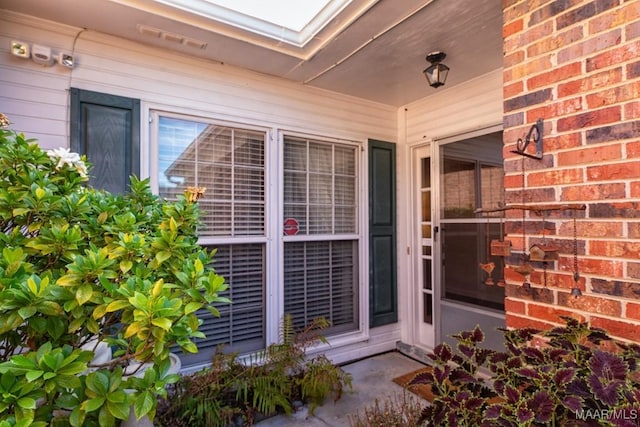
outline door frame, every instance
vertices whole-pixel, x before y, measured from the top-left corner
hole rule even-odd
[[[409,335],[411,344],[422,349],[432,349],[440,339],[440,317],[439,313],[440,287],[440,268],[436,268],[441,264],[440,252],[437,248],[439,243],[439,221],[437,205],[439,196],[438,184],[439,162],[433,162],[436,141],[410,146],[410,178],[409,193],[410,215],[409,238],[410,268],[408,293],[410,314],[409,319]],[[419,194],[421,190],[421,159],[426,157],[430,159],[431,224],[432,230],[431,278],[432,288],[432,321],[430,329],[424,325],[423,318],[422,277],[422,252],[423,246],[421,212],[421,198]]]
[[[407,176],[410,184],[408,198],[409,205],[408,230],[409,235],[407,241],[409,257],[409,264],[408,285],[406,289],[408,301],[405,307],[409,309],[407,338],[410,346],[414,347],[420,350],[431,350],[446,337],[442,337],[442,304],[456,304],[442,300],[442,252],[440,246],[442,236],[441,229],[441,179],[440,175],[441,165],[440,156],[442,146],[463,140],[503,130],[502,124],[495,124],[489,126],[432,139],[408,146],[410,167]],[[433,233],[432,260],[433,316],[433,327],[432,340],[419,340],[421,318],[420,305],[415,297],[418,286],[421,250],[419,207],[416,196],[417,190],[417,157],[426,151],[430,154],[431,162],[431,211]],[[475,310],[491,317],[501,317],[493,311],[476,307]]]

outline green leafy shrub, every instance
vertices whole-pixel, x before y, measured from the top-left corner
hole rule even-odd
[[[478,346],[484,341],[484,333],[478,328],[456,334],[457,352],[445,344],[438,345],[430,355],[434,363],[432,371],[417,375],[409,384],[430,384],[436,399],[423,410],[423,421],[430,426],[583,426],[600,425],[635,426],[640,413],[640,346],[613,341],[604,330],[591,327],[586,323],[565,316],[566,325],[542,332],[532,329],[504,330],[506,351],[489,350]]]
[[[326,340],[319,332],[328,326],[328,322],[321,318],[315,320],[302,331],[295,332],[291,316],[285,315],[281,329],[281,343],[269,345],[264,351],[241,360],[236,353],[226,354],[220,349],[213,358],[212,365],[195,374],[183,377],[171,387],[168,397],[160,403],[157,421],[160,425],[176,427],[187,426],[226,427],[239,418],[243,425],[252,425],[256,418],[273,415],[280,412],[291,413],[295,401],[309,403],[311,412],[330,395],[336,400],[340,398],[345,388],[351,388],[351,376],[322,355],[307,359],[306,354],[308,347]]]
[[[228,285],[209,266],[214,255],[197,246],[198,207],[191,197],[180,197],[175,203],[161,200],[151,193],[148,182],[131,178],[130,193],[117,195],[87,187],[88,167],[85,159],[64,149],[45,152],[33,141],[8,129],[0,129],[0,136],[0,335],[0,426],[42,426],[57,422],[71,426],[112,425],[128,416],[131,405],[137,417],[154,416],[158,397],[164,395],[167,384],[177,381],[177,375],[168,375],[170,350],[174,345],[187,352],[197,352],[195,338],[203,337],[196,311],[205,307],[217,314],[211,304],[227,300],[218,296]],[[101,361],[96,356],[99,349],[111,350],[113,356]],[[144,368],[144,375],[137,379],[129,375]]]

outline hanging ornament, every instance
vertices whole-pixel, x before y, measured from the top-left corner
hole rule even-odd
[[[481,269],[487,273],[487,277],[484,282],[484,284],[490,286],[494,285],[494,282],[492,277],[492,273],[495,267],[495,265],[492,261],[487,263],[480,263],[480,265]]]
[[[491,240],[490,247],[492,256],[496,256],[505,257],[511,255],[511,241],[504,239],[504,211],[502,211],[500,222],[500,238],[497,240]]]
[[[545,262],[553,260],[557,260],[559,257],[559,247],[547,243],[546,238],[546,220],[548,212],[547,210],[542,210],[542,242],[531,246],[529,252],[529,261],[536,261]]]
[[[532,266],[528,263],[523,262],[522,264],[514,269],[514,271],[524,276],[525,281],[523,283],[523,288],[527,289],[531,289],[531,285],[528,281],[529,276],[533,271],[534,270]]]
[[[495,263],[490,260],[490,246],[489,242],[490,234],[489,217],[487,216],[485,228],[485,239],[486,245],[485,252],[486,262],[479,264],[482,270],[486,272],[487,276],[484,282],[485,285],[490,286],[494,286],[494,281],[492,275],[492,273],[495,268]]]
[[[577,224],[576,220],[577,212],[575,209],[573,212],[573,271],[574,269],[573,275],[574,285],[571,290],[571,295],[576,298],[582,295],[582,292],[579,286],[580,276],[578,268],[577,247]]]

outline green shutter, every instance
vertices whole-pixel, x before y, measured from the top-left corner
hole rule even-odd
[[[368,152],[369,176],[369,296],[370,326],[374,327],[397,322],[398,317],[397,313],[396,246],[396,221],[395,144],[381,141],[369,140]]]
[[[90,172],[91,177],[90,183],[93,187],[107,190],[113,193],[123,193],[128,189],[129,181],[131,175],[139,176],[140,158],[140,101],[136,99],[71,88],[70,133],[71,150],[87,156],[88,160],[93,166]]]

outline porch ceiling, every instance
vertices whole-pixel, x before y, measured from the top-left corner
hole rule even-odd
[[[206,18],[199,14],[175,8],[154,0],[0,0],[0,8],[15,11],[70,25],[106,33],[167,49],[174,50],[306,84],[390,105],[401,106],[436,92],[428,85],[421,71],[429,65],[425,60],[426,53],[438,50],[446,52],[448,58],[443,62],[451,68],[445,88],[436,89],[441,91],[501,67],[502,63],[502,18],[501,1],[494,0],[354,0],[338,14],[306,46],[295,46]],[[176,41],[175,37],[162,37],[162,34],[176,35],[192,44]],[[148,34],[157,30],[162,32],[161,36]],[[199,42],[206,44],[204,48],[196,47]]]

